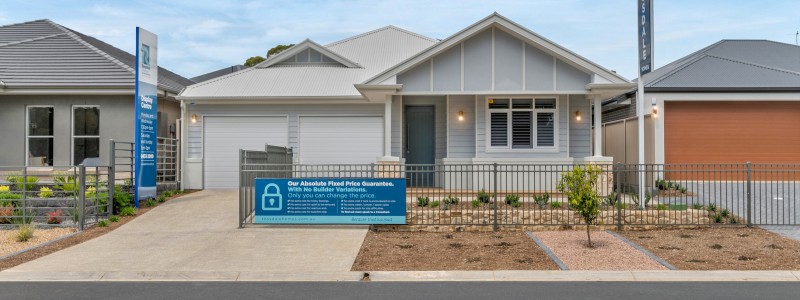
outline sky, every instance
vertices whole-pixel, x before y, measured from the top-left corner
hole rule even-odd
[[[165,1],[131,0],[112,1],[42,0],[3,0],[0,9],[0,26],[47,18],[72,29],[97,38],[133,54],[135,47],[135,27],[140,26],[159,35],[159,65],[186,77],[192,77],[244,62],[246,58],[257,55],[265,56],[268,49],[276,45],[297,43],[308,38],[323,45],[388,25],[393,25],[433,38],[444,39],[496,11],[517,23],[593,61],[630,79],[636,78],[637,53],[636,0],[516,0],[512,1],[364,0],[233,1],[173,0]],[[654,66],[659,67],[722,39],[764,39],[793,44],[800,26],[800,0],[654,0]]]

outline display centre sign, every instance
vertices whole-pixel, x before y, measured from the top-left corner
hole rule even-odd
[[[137,208],[141,199],[155,198],[157,190],[156,183],[157,168],[156,164],[157,154],[157,97],[158,74],[157,55],[157,35],[137,26],[136,31],[136,60],[135,119],[135,131],[134,142],[135,156],[134,163],[135,167],[134,178],[134,204]]]
[[[254,223],[259,224],[406,224],[406,194],[405,179],[315,178],[257,178],[255,182],[255,214]]]

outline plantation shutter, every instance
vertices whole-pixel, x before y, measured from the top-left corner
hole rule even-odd
[[[555,134],[554,113],[550,112],[544,112],[542,113],[537,113],[537,129],[536,133],[537,141],[536,145],[540,147],[553,147],[555,139],[554,132]]]
[[[508,145],[508,114],[505,112],[492,112],[490,115],[490,124],[491,146],[500,146],[500,147]]]
[[[512,148],[532,148],[533,145],[532,140],[532,111],[512,111]]]

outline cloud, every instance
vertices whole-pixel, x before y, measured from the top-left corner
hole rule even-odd
[[[177,32],[182,35],[192,38],[193,37],[206,37],[217,36],[228,28],[229,28],[231,24],[227,22],[222,21],[213,19],[208,19],[196,24],[193,24],[186,27],[179,28]]]

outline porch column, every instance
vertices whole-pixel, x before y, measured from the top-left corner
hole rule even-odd
[[[392,156],[391,153],[391,142],[392,136],[391,138],[392,126],[392,95],[386,96],[384,118],[384,157],[388,158]]]
[[[601,96],[594,96],[593,102],[594,104],[593,114],[594,118],[594,150],[593,155],[596,157],[602,157],[602,145],[603,147],[602,138],[602,119]]]

